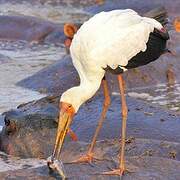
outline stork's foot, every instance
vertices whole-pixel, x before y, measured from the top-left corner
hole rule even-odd
[[[92,164],[93,161],[98,160],[102,160],[100,159],[99,159],[95,157],[94,157],[93,153],[88,153],[85,155],[83,155],[78,159],[71,162],[69,163],[87,163]]]
[[[86,163],[84,162],[88,163],[92,163],[93,159],[94,159],[93,154],[94,153],[87,153],[89,154],[83,155],[78,159],[71,162],[72,163]]]
[[[101,174],[106,175],[116,175],[121,176],[126,172],[124,171],[128,171],[124,169],[126,168],[120,168],[118,169],[114,169],[110,171],[104,172]]]
[[[114,175],[122,177],[125,173],[131,173],[136,172],[134,171],[138,168],[133,166],[133,168],[134,169],[130,170],[126,168],[124,168],[112,169],[111,171],[103,172],[102,175]]]
[[[47,160],[47,165],[50,171],[50,172],[55,171],[57,171],[60,176],[61,176],[63,180],[66,179],[66,175],[65,170],[63,164],[60,160],[53,160],[53,162],[51,157],[50,156]]]
[[[53,164],[52,156],[51,156],[47,158],[47,165],[49,169],[49,170],[53,170],[54,169]]]

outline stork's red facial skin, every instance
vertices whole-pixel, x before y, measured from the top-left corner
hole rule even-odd
[[[75,113],[75,110],[71,104],[64,102],[60,102],[60,115],[62,112],[62,114],[66,113],[70,116],[73,117]]]
[[[60,116],[64,114],[66,114],[72,119],[75,113],[75,111],[72,105],[68,103],[64,102],[60,102]],[[77,141],[78,139],[76,134],[69,128],[67,131],[68,135],[69,134],[73,141]]]

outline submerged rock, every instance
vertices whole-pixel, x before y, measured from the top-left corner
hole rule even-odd
[[[17,110],[13,110],[5,113],[5,126],[1,133],[1,142],[0,146],[2,150],[12,155],[24,157],[36,157],[40,158],[45,156],[49,153],[51,149],[48,148],[46,142],[48,142],[50,148],[54,142],[55,129],[57,125],[55,121],[57,119],[58,109],[50,103],[57,103],[59,98],[53,97],[49,97],[47,98],[43,98],[41,101],[28,103],[23,105],[19,106]]]

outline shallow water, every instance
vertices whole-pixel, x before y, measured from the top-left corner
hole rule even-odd
[[[128,91],[128,95],[131,97],[138,98],[136,99],[141,99],[150,103],[164,107],[177,112],[180,113],[180,85],[179,83],[175,83],[174,85],[169,86],[165,84],[161,84],[153,87],[139,88],[133,89]]]
[[[13,4],[9,2],[5,3],[2,3],[0,6],[0,15],[20,15],[33,16],[47,20],[57,23],[74,22],[78,23],[83,22],[89,18],[90,14],[86,12],[79,6],[77,7],[69,5],[70,6],[58,5],[58,4],[54,6],[54,5],[51,4],[51,1],[48,2],[43,4],[36,2],[38,3],[33,3],[33,4],[26,1],[21,2],[23,3],[13,3]]]
[[[56,46],[53,44],[46,44],[32,45],[28,43],[21,41],[16,42],[12,41],[1,41],[0,44],[0,102],[0,114],[3,112],[15,107],[20,104],[26,102],[43,97],[45,95],[38,92],[16,86],[17,82],[37,72],[41,69],[54,62],[62,58],[65,54],[64,46],[60,44]],[[16,1],[12,2],[4,1],[0,1],[0,15],[24,15],[37,17],[46,20],[57,23],[72,22],[83,22],[89,17],[88,13],[84,12],[82,6],[76,7],[66,3],[59,5],[58,1],[45,1],[42,3],[39,1],[24,1],[20,2]]]
[[[129,89],[127,91],[127,95],[136,99],[139,99],[149,103],[153,105],[160,106],[167,109],[180,113],[180,85],[179,83],[175,83],[174,85],[169,86],[166,84],[161,84],[154,86],[145,87],[141,87]],[[112,92],[112,95],[116,96],[118,95],[119,97],[119,92]]]
[[[21,159],[17,157],[8,156],[8,155],[0,151],[0,173],[5,171],[12,170],[10,171],[20,169],[32,168],[30,167],[34,168],[39,167],[46,165],[46,161],[44,160],[37,159],[33,158],[29,159]]]
[[[52,44],[36,45],[32,45],[28,43],[21,41],[17,42],[9,41],[1,41],[0,44],[0,95],[1,93],[0,100],[1,104],[0,105],[0,113],[1,113],[15,107],[19,104],[34,100],[34,99],[38,99],[45,96],[45,94],[41,94],[38,92],[16,86],[16,83],[25,78],[37,72],[43,68],[62,58],[65,54],[63,46],[56,46]]]
[[[17,107],[20,104],[24,103],[44,97],[46,95],[41,93],[20,87],[16,86],[16,83],[27,77],[32,75],[47,66],[62,58],[65,54],[65,50],[63,45],[61,44],[56,45],[52,44],[45,44],[33,45],[23,41],[7,41],[1,40],[0,43],[0,106],[0,130],[2,129],[3,123],[3,118],[1,115],[4,112]],[[83,22],[89,17],[88,13],[84,12],[81,6],[76,7],[71,5],[59,5],[55,3],[55,5],[50,1],[43,1],[46,3],[42,3],[38,1],[24,1],[20,2],[16,1],[0,1],[0,15],[23,15],[32,16],[53,22],[57,23],[72,22]]]

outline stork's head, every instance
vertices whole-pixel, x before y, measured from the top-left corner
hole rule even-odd
[[[60,129],[58,130],[58,134],[66,134],[71,123],[73,119],[74,114],[76,113],[81,105],[85,100],[83,101],[81,97],[80,99],[79,92],[80,94],[79,89],[78,87],[73,87],[62,94],[60,101],[60,107],[59,122],[58,122]]]
[[[75,114],[84,101],[82,97],[83,96],[80,96],[81,93],[79,87],[74,87],[72,88],[71,88],[64,92],[61,97],[60,101],[62,105],[64,104],[68,104],[73,110]]]

